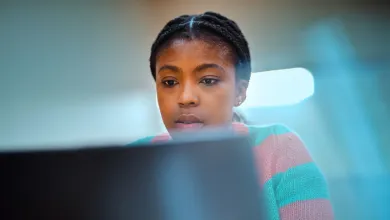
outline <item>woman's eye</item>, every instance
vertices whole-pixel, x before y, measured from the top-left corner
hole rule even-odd
[[[178,83],[174,80],[167,80],[163,81],[163,84],[168,87],[172,87],[176,85]]]
[[[214,85],[214,84],[218,83],[219,80],[218,79],[210,78],[204,78],[206,79],[202,79],[201,82],[202,83],[208,86]]]

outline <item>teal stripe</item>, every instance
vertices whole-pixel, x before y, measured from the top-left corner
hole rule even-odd
[[[279,215],[279,210],[276,199],[274,188],[272,182],[273,181],[268,181],[267,184],[264,185],[263,192],[267,211],[268,218],[265,219],[274,220],[280,220]]]
[[[151,141],[156,137],[154,136],[150,136],[143,138],[131,143],[126,145],[126,146],[130,147],[132,146],[146,144],[151,143]]]
[[[326,181],[318,168],[315,164],[311,162],[294,167],[287,170],[286,172],[277,174],[265,183],[265,185],[272,185],[272,186],[276,192],[276,201],[279,208],[281,208],[289,204],[299,201],[309,200],[316,199],[327,199],[329,198]]]
[[[249,133],[252,138],[253,144],[253,146],[257,146],[259,145],[266,139],[270,136],[273,135],[280,135],[285,134],[291,132],[291,130],[286,126],[279,124],[272,124],[274,125],[262,126],[248,126]]]

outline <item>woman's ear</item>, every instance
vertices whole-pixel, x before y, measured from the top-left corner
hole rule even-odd
[[[237,107],[239,106],[245,101],[246,97],[247,88],[249,83],[247,80],[239,79],[238,81],[237,79],[236,90],[235,105],[233,106]]]

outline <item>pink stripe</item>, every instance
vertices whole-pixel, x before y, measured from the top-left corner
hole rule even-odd
[[[247,135],[249,134],[249,130],[247,126],[245,124],[241,123],[233,122],[232,125],[233,128],[235,132],[236,132],[243,135]]]
[[[295,166],[310,162],[312,162],[312,159],[305,147],[303,143],[298,136],[291,132],[286,134],[278,135],[272,135],[268,137],[259,145],[254,148],[254,153],[256,160],[256,164],[259,169],[259,173],[260,181],[261,185],[262,185],[276,174],[279,173],[284,172],[288,169]]]
[[[323,199],[315,199],[317,200],[312,200],[300,201],[292,203],[280,209],[280,214],[281,220],[333,220],[334,216],[331,204],[329,200]]]
[[[170,140],[171,137],[170,136],[168,133],[164,133],[164,134],[159,135],[153,138],[151,141],[153,143],[164,141],[166,141]]]

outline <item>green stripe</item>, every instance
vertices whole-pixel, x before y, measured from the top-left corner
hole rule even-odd
[[[267,181],[265,185],[272,185],[272,186],[276,192],[275,194],[277,203],[279,208],[283,207],[289,204],[299,201],[309,200],[316,199],[327,199],[329,198],[326,181],[316,165],[311,162],[294,167],[287,170],[286,172],[277,174]]]
[[[280,135],[285,134],[291,132],[291,130],[287,127],[283,125],[279,124],[272,124],[274,125],[262,126],[248,126],[249,133],[252,138],[253,144],[253,146],[257,146],[259,145],[266,139],[270,136],[273,135]]]

